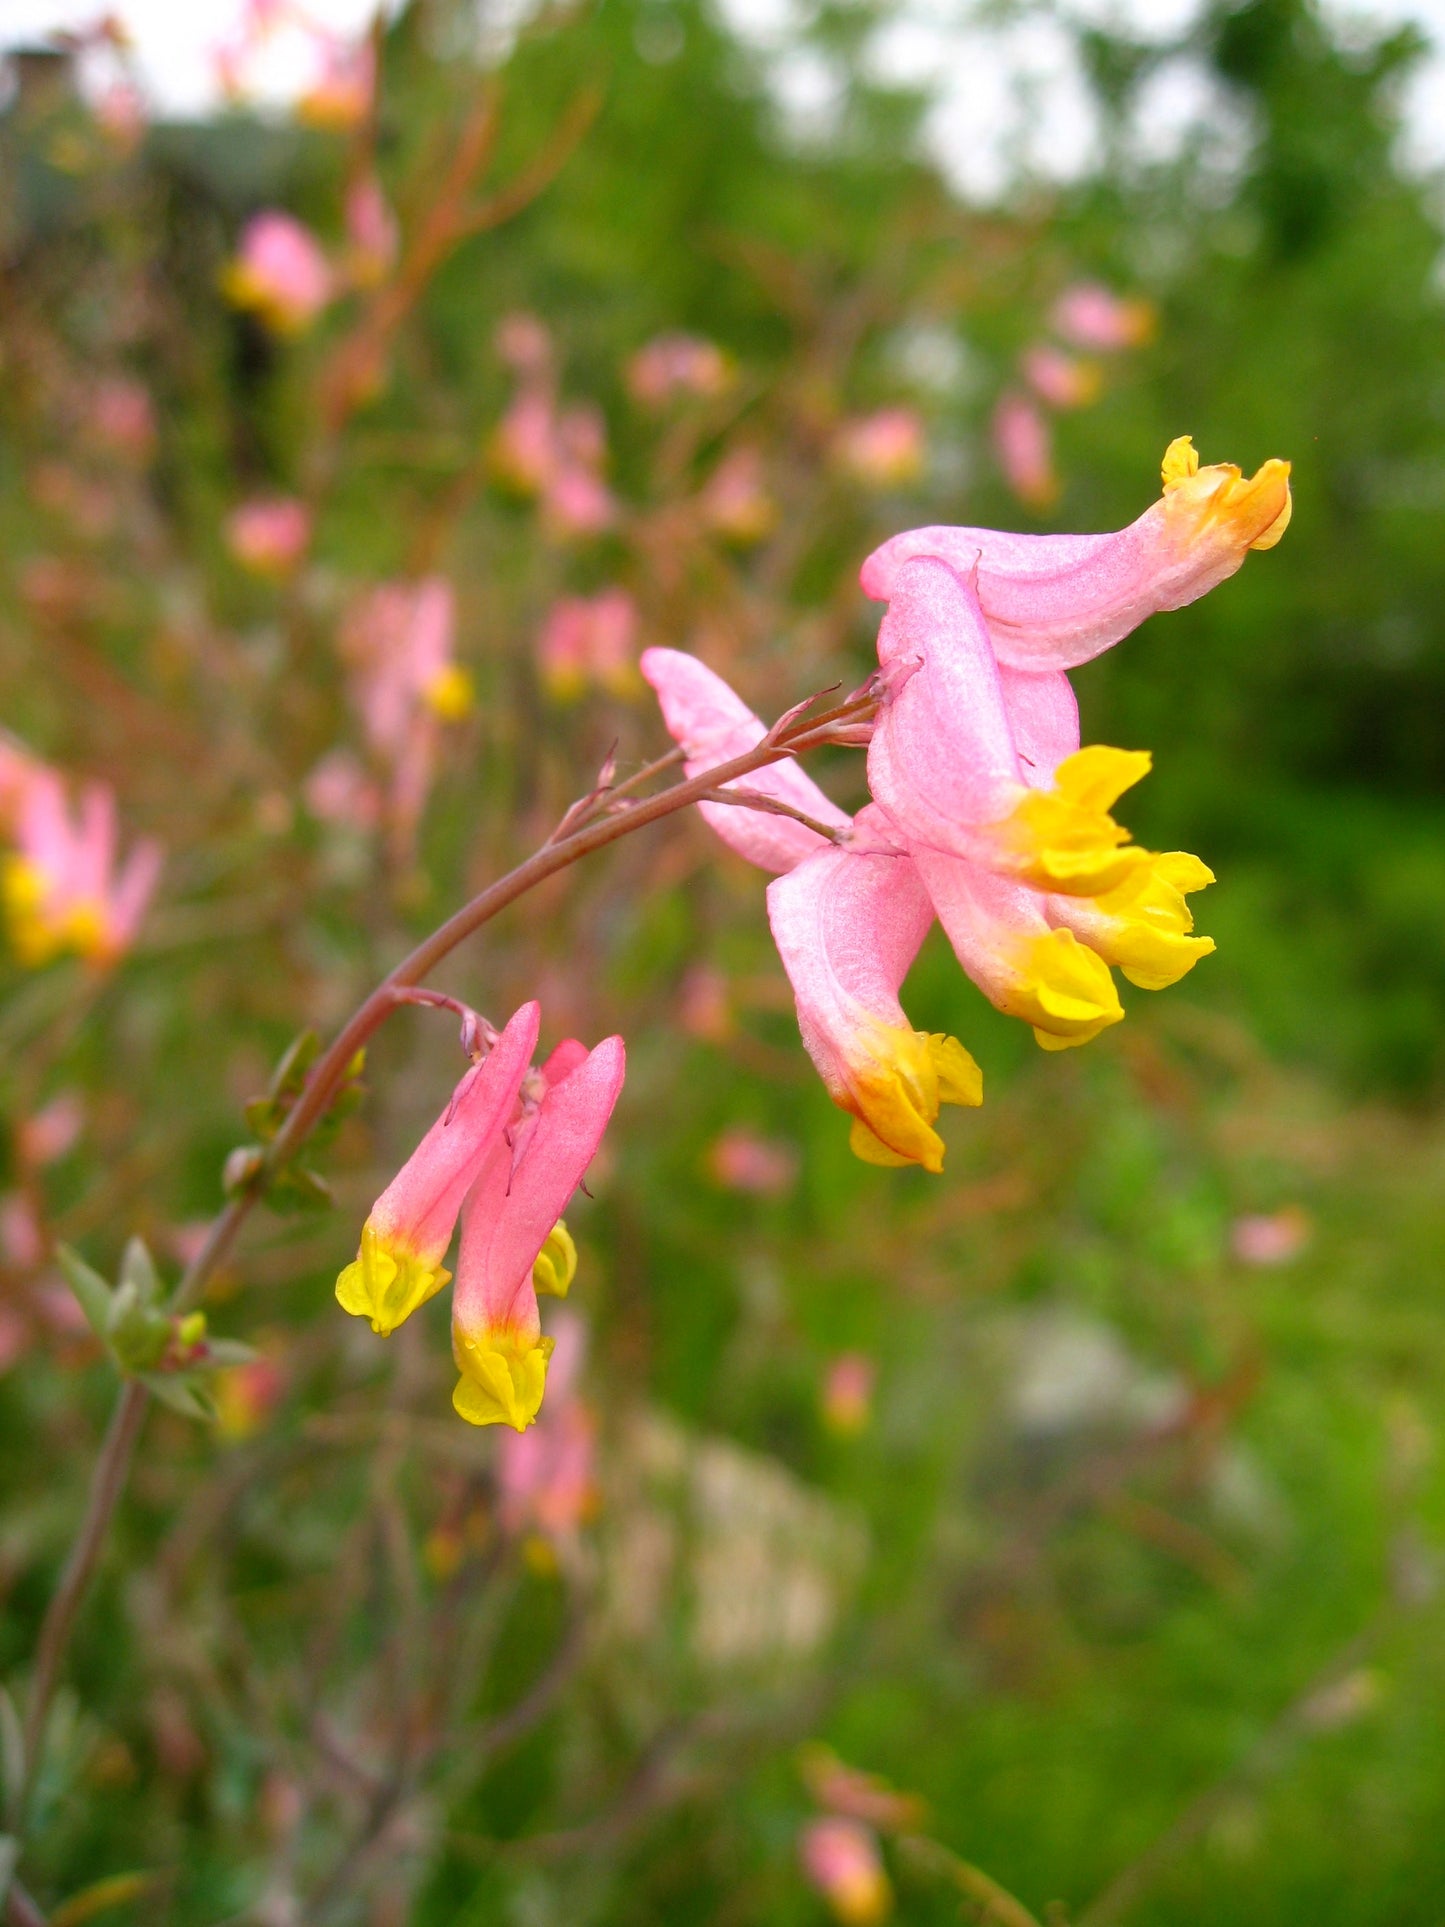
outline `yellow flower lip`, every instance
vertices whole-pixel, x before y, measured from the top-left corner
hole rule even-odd
[[[450,1281],[451,1273],[441,1265],[429,1265],[399,1244],[389,1243],[368,1224],[363,1229],[357,1258],[340,1272],[335,1288],[337,1300],[348,1313],[368,1319],[376,1335],[387,1336]]]
[[[548,1363],[555,1341],[548,1337],[534,1338],[503,1328],[476,1336],[454,1330],[454,1353],[460,1377],[453,1395],[453,1407],[466,1422],[479,1426],[502,1423],[521,1433],[535,1421],[543,1397]]]
[[[1276,545],[1285,533],[1292,515],[1291,463],[1275,457],[1264,462],[1254,476],[1246,479],[1237,464],[1225,463],[1201,467],[1190,436],[1177,437],[1166,450],[1161,469],[1164,498],[1178,500],[1199,514],[1201,530],[1210,524],[1222,524],[1236,541],[1248,549],[1266,550]]]
[[[982,1103],[982,1074],[972,1057],[954,1038],[880,1025],[871,1026],[866,1037],[866,1055],[854,1069],[854,1089],[841,1102],[854,1116],[849,1146],[862,1161],[892,1167],[916,1163],[935,1175],[942,1171],[944,1144],[933,1126],[942,1103],[973,1107]]]

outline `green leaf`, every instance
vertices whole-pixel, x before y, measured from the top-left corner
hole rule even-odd
[[[95,1334],[108,1345],[110,1340],[113,1298],[111,1288],[104,1278],[80,1258],[73,1248],[61,1243],[56,1250],[57,1263]]]
[[[317,1172],[299,1165],[289,1165],[276,1175],[266,1199],[273,1210],[314,1211],[330,1209],[334,1201],[330,1186]]]
[[[104,1877],[71,1896],[52,1911],[49,1917],[50,1927],[80,1927],[104,1911],[142,1897],[156,1887],[164,1876],[155,1872],[136,1871]]]
[[[161,1296],[161,1282],[152,1258],[144,1241],[137,1235],[127,1241],[122,1257],[119,1274],[119,1284],[122,1289],[133,1284],[140,1303],[146,1306],[154,1304]]]
[[[203,1422],[213,1422],[216,1416],[216,1408],[210,1396],[195,1374],[189,1372],[163,1373],[142,1371],[135,1374],[157,1400],[183,1416]]]
[[[285,1106],[275,1097],[264,1097],[250,1100],[245,1106],[243,1115],[248,1129],[256,1138],[268,1143],[274,1138],[285,1116]]]
[[[302,1089],[307,1071],[320,1053],[321,1039],[316,1031],[308,1028],[299,1034],[286,1049],[278,1064],[270,1085],[270,1094],[273,1099],[294,1098]]]
[[[221,1369],[247,1364],[256,1360],[261,1355],[255,1348],[237,1340],[212,1338],[207,1341],[205,1364],[208,1369]]]

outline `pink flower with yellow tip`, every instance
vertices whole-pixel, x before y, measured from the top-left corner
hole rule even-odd
[[[834,1918],[845,1927],[874,1927],[892,1913],[893,1895],[873,1830],[860,1822],[846,1817],[829,1816],[808,1822],[799,1837],[799,1854],[806,1878],[827,1903]]]
[[[923,471],[926,449],[923,423],[916,410],[905,407],[889,407],[842,423],[834,441],[834,456],[840,467],[863,484],[877,488],[896,487],[917,479]]]
[[[1251,549],[1270,549],[1281,539],[1291,516],[1290,463],[1271,459],[1247,480],[1233,463],[1202,467],[1187,435],[1170,444],[1163,461],[1163,495],[1133,523],[1118,532],[1093,535],[1029,535],[975,528],[938,526],[903,533],[885,543],[865,561],[860,578],[866,594],[878,600],[890,600],[898,573],[908,561],[924,556],[940,558],[974,586],[999,664],[1027,671],[1067,670],[1102,653],[1152,615],[1191,603],[1238,571]]]
[[[530,1001],[515,1013],[484,1061],[467,1071],[442,1114],[375,1203],[363,1227],[358,1256],[337,1278],[336,1295],[344,1310],[368,1320],[376,1334],[387,1336],[447,1284],[452,1274],[442,1266],[465,1197],[483,1168],[502,1144],[536,1045],[540,1021],[540,1006]]]
[[[1152,337],[1156,323],[1156,311],[1149,301],[1120,297],[1099,282],[1080,282],[1068,287],[1055,305],[1051,322],[1058,335],[1078,346],[1109,352],[1141,345]]]
[[[571,700],[581,696],[590,684],[596,684],[616,695],[625,695],[637,688],[635,654],[639,616],[634,599],[621,587],[612,587],[592,597],[566,597],[555,603],[545,619],[537,643],[538,661],[549,692],[559,700]]]
[[[257,497],[238,504],[225,519],[224,534],[228,550],[242,567],[261,577],[282,580],[297,567],[310,543],[313,519],[307,506],[298,499],[286,497]]]
[[[222,290],[235,307],[252,312],[276,334],[291,335],[303,333],[329,304],[335,292],[335,278],[328,260],[312,233],[290,215],[277,210],[266,210],[252,217],[243,231],[237,253],[222,274]]]
[[[1053,461],[1052,436],[1047,420],[1032,400],[1015,390],[1008,390],[999,398],[992,420],[992,442],[998,464],[1011,491],[1026,505],[1039,510],[1049,507],[1059,495],[1059,484]]]
[[[14,810],[11,831],[13,849],[0,862],[0,898],[12,946],[21,963],[35,968],[68,951],[103,969],[113,965],[132,945],[159,878],[161,847],[150,838],[137,843],[123,864],[119,864],[117,809],[112,791],[100,784],[87,785],[73,810],[58,774],[38,764],[29,774]]]
[[[587,1329],[580,1315],[562,1308],[553,1322],[554,1347],[547,1365],[547,1402],[535,1425],[522,1432],[509,1428],[501,1435],[497,1463],[502,1516],[510,1531],[532,1530],[565,1546],[596,1510],[598,1495],[595,1467],[597,1425],[595,1416],[578,1391],[586,1353]]]
[[[522,1114],[492,1147],[465,1198],[453,1313],[453,1351],[460,1377],[452,1400],[459,1415],[475,1425],[502,1423],[522,1432],[535,1420],[543,1396],[552,1341],[541,1334],[538,1293],[565,1297],[576,1271],[576,1252],[561,1215],[596,1153],[625,1078],[625,1048],[615,1035],[588,1052],[572,1040],[558,1048],[523,1094]]]
[[[1051,407],[1061,410],[1070,410],[1086,407],[1098,399],[1102,384],[1102,370],[1098,362],[1073,355],[1047,344],[1037,344],[1023,353],[1020,365],[1025,378],[1036,394]]]

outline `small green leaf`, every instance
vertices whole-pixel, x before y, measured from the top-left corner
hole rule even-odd
[[[95,1334],[104,1342],[109,1343],[112,1308],[112,1291],[106,1280],[81,1259],[70,1246],[62,1244],[57,1247],[56,1258],[62,1272]]]
[[[128,1240],[123,1253],[119,1273],[120,1288],[133,1285],[140,1303],[146,1306],[154,1304],[161,1296],[161,1283],[149,1250],[141,1238],[134,1236]]]
[[[333,1203],[333,1195],[325,1179],[309,1168],[291,1164],[277,1174],[268,1195],[268,1201],[273,1210],[315,1211],[329,1209]]]
[[[165,1876],[152,1872],[135,1871],[104,1877],[71,1896],[52,1911],[49,1917],[51,1927],[80,1927],[104,1911],[142,1897],[155,1888]]]
[[[245,1105],[243,1114],[247,1127],[257,1139],[268,1143],[274,1138],[284,1118],[285,1106],[272,1096],[252,1099]]]
[[[183,1416],[204,1422],[213,1422],[217,1411],[209,1394],[194,1374],[189,1372],[163,1373],[141,1371],[134,1374],[157,1400]]]
[[[321,1039],[315,1031],[309,1028],[297,1036],[287,1048],[278,1064],[270,1085],[270,1095],[275,1099],[294,1098],[302,1090],[306,1074],[321,1050]]]

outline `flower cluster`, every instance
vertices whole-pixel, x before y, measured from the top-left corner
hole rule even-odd
[[[726,844],[776,877],[767,892],[771,928],[794,991],[802,1037],[834,1101],[853,1116],[851,1148],[867,1162],[941,1170],[944,1144],[934,1128],[941,1104],[980,1104],[982,1073],[957,1039],[915,1031],[898,1001],[904,978],[936,917],[967,974],[999,1009],[1026,1020],[1045,1050],[1082,1045],[1123,1016],[1110,966],[1144,989],[1172,985],[1214,944],[1193,934],[1187,896],[1213,880],[1197,857],[1139,849],[1110,813],[1115,801],[1151,767],[1148,753],[1080,745],[1078,710],[1065,672],[1110,647],[1151,614],[1189,603],[1238,570],[1250,549],[1274,546],[1290,519],[1289,464],[1270,460],[1249,480],[1230,463],[1202,468],[1188,436],[1165,451],[1162,498],[1127,528],[1111,534],[1025,536],[975,528],[928,527],[891,538],[863,564],[863,589],[888,605],[878,637],[877,712],[867,756],[872,801],[850,820],[794,763],[777,763],[740,782],[793,814],[763,814],[712,802],[699,807]],[[640,662],[691,774],[755,747],[764,727],[735,693],[699,661],[675,650],[649,649]]]
[[[541,1403],[553,1341],[541,1334],[537,1294],[566,1297],[576,1270],[576,1250],[561,1215],[596,1152],[622,1085],[625,1069],[624,1042],[614,1035],[590,1051],[574,1040],[565,1041],[537,1068],[531,1067],[540,1025],[540,1006],[531,1001],[519,1008],[482,1058],[463,1077],[445,1110],[374,1205],[362,1231],[358,1257],[339,1274],[335,1292],[341,1305],[386,1336],[451,1280],[443,1263],[459,1217],[462,1222],[452,1320],[454,1358],[460,1375],[453,1401],[458,1414],[477,1426],[503,1422],[521,1432],[534,1421]]]
[[[23,965],[36,968],[69,951],[98,967],[111,967],[132,945],[160,875],[160,846],[148,838],[137,843],[119,867],[117,810],[113,791],[101,784],[87,784],[73,803],[59,773],[0,736],[0,837],[10,846],[0,857],[0,904],[13,951]]]
[[[1018,359],[1023,384],[1005,389],[996,403],[992,426],[995,455],[1011,490],[1025,504],[1042,509],[1053,503],[1059,491],[1047,410],[1068,411],[1092,405],[1102,391],[1104,371],[1096,356],[1142,345],[1153,332],[1155,317],[1150,303],[1121,298],[1099,283],[1081,282],[1067,288],[1052,310],[1051,325],[1057,340],[1035,341]]]
[[[602,479],[607,453],[605,428],[600,413],[590,406],[560,406],[554,356],[549,332],[531,315],[519,314],[508,317],[498,329],[498,354],[517,376],[517,390],[495,433],[490,449],[496,477],[522,496],[539,498],[545,527],[558,538],[596,535],[612,526],[618,507]]]

